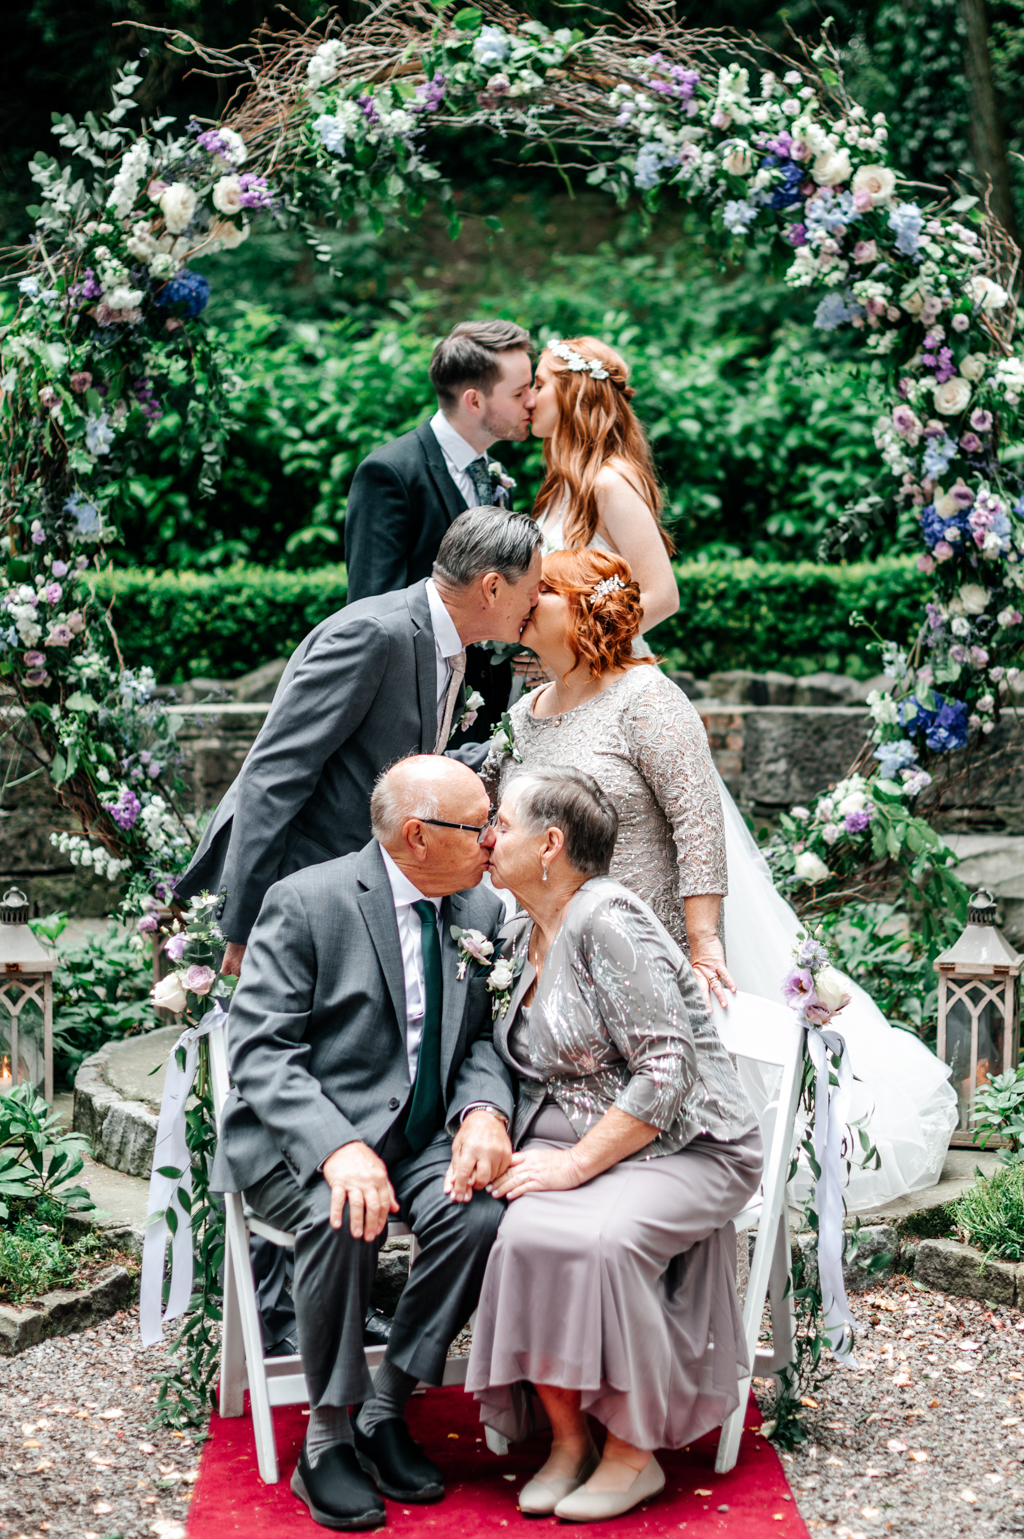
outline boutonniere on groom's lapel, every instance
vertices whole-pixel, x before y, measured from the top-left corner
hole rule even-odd
[[[517,483],[505,470],[501,463],[496,460],[489,460],[487,466],[488,474],[491,480],[492,498],[495,505],[500,506],[506,506],[508,501],[508,492],[516,488]]]
[[[457,722],[453,723],[449,739],[453,736],[456,730],[465,731],[475,723],[479,710],[485,703],[484,697],[480,692],[473,690],[466,698],[464,708]]]
[[[492,997],[492,1014],[497,1017],[507,1009],[515,980],[523,966],[523,957],[494,957],[495,944],[476,929],[464,929],[454,924],[449,927],[452,938],[456,941],[460,960],[457,975],[458,980],[465,979],[470,961],[475,961],[479,968],[476,977],[488,973],[486,986]]]

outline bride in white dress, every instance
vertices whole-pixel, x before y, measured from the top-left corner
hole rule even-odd
[[[614,552],[628,562],[639,588],[645,631],[676,611],[678,595],[669,560],[670,545],[656,516],[660,500],[644,434],[631,408],[627,365],[615,351],[593,338],[578,338],[546,348],[538,364],[532,433],[543,439],[548,472],[535,508],[549,550],[584,547]],[[948,1081],[949,1070],[913,1034],[891,1027],[864,989],[847,979],[851,1001],[834,1023],[846,1039],[856,1080],[852,1121],[862,1120],[879,1156],[879,1169],[853,1168],[845,1194],[849,1212],[863,1211],[937,1182],[957,1117],[955,1093]],[[764,859],[723,782],[715,775],[721,800],[729,894],[723,906],[725,951],[718,978],[777,1005],[802,922],[774,885]],[[564,742],[578,764],[584,743],[595,751],[595,763],[584,766],[602,782],[600,734],[565,732]],[[525,749],[537,734],[532,695],[518,703],[513,713],[517,744]],[[662,805],[661,810],[672,831],[680,870],[693,855],[682,847],[688,821],[678,806]],[[746,1086],[761,1105],[770,1093],[770,1086]],[[631,883],[648,902],[639,862]],[[797,1197],[810,1187],[805,1168],[796,1176]],[[650,648],[637,637],[633,655],[650,655]],[[576,710],[556,719],[568,729]],[[668,802],[674,792],[666,783],[661,796]],[[668,912],[658,915],[674,931]],[[492,754],[491,772],[500,768]]]

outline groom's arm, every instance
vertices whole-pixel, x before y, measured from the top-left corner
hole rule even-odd
[[[412,513],[408,492],[399,474],[386,460],[370,457],[357,468],[347,500],[345,524],[345,557],[348,575],[348,604],[363,598],[405,588],[409,583],[408,559]]]
[[[377,620],[366,616],[357,624],[344,623],[321,636],[300,663],[284,690],[280,691],[240,773],[223,879],[226,896],[220,924],[227,941],[244,946],[268,889],[278,879],[289,827],[317,787],[325,761],[358,731],[385,677],[390,651],[389,633]]]

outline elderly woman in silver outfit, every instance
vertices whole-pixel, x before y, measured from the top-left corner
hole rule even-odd
[[[507,926],[504,954],[519,971],[495,1023],[495,1046],[519,1079],[511,1165],[491,1190],[509,1205],[488,1263],[476,1321],[467,1385],[481,1403],[481,1420],[514,1440],[525,1436],[538,1415],[532,1385],[553,1432],[550,1457],[519,1496],[522,1512],[582,1521],[615,1516],[660,1492],[665,1480],[653,1450],[683,1446],[721,1422],[738,1404],[738,1378],[748,1369],[735,1286],[735,1241],[731,1220],[759,1185],[762,1161],[758,1124],[719,1039],[689,962],[648,905],[608,875],[619,822],[613,802],[588,773],[571,767],[521,769],[505,784],[490,867],[495,885],[509,888],[525,912]],[[588,1415],[608,1429],[602,1456],[594,1446]]]

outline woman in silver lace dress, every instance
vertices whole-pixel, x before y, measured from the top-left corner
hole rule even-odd
[[[735,1237],[731,1221],[759,1185],[762,1148],[757,1124],[686,959],[649,907],[607,874],[619,821],[609,796],[580,768],[521,770],[507,786],[498,813],[491,872],[526,911],[506,933],[506,954],[519,969],[495,1028],[495,1046],[519,1079],[511,1165],[491,1190],[509,1204],[484,1277],[466,1386],[481,1402],[481,1419],[511,1438],[522,1438],[545,1412],[553,1433],[551,1456],[519,1495],[522,1512],[582,1521],[615,1516],[658,1493],[665,1483],[653,1450],[684,1445],[719,1423],[735,1408],[747,1357],[734,1281]],[[603,1423],[608,1433],[600,1459],[590,1435],[588,1415]]]
[[[632,654],[642,617],[639,587],[622,557],[590,547],[547,555],[539,602],[523,634],[524,643],[540,657],[552,679],[517,702],[510,714],[514,743],[493,747],[481,771],[495,804],[518,761],[528,765],[575,765],[589,772],[617,806],[620,827],[611,874],[647,902],[688,957],[704,988],[711,987],[721,1000],[731,984],[719,935],[722,899],[728,888],[721,800],[704,726],[688,698],[652,662]]]

